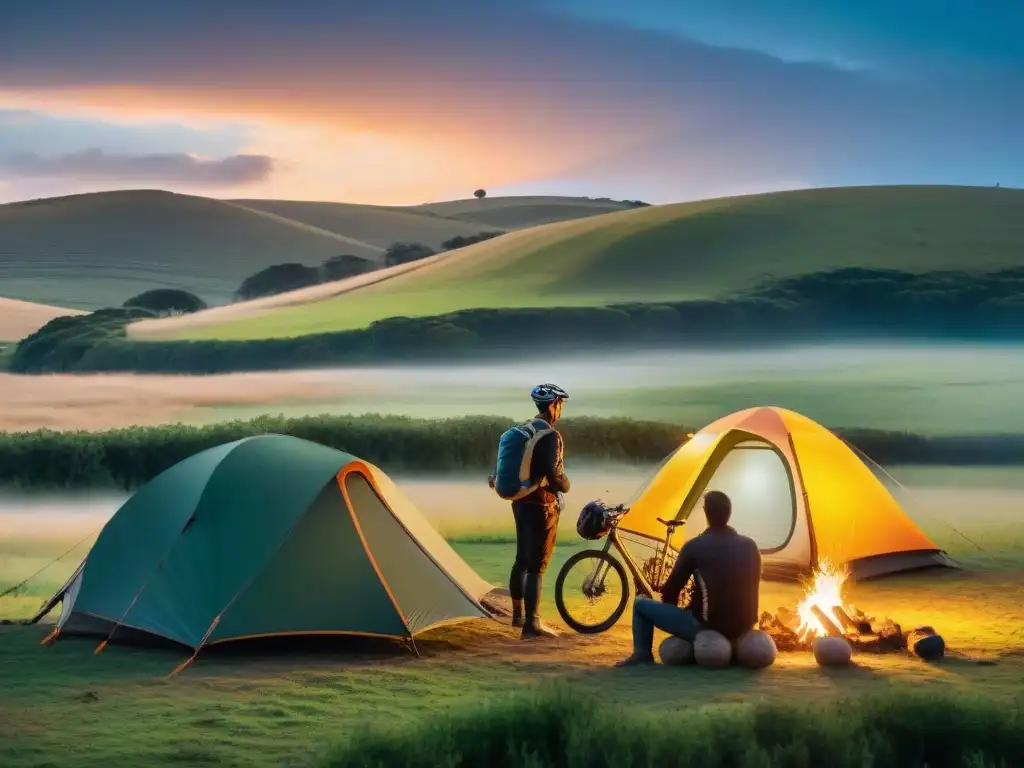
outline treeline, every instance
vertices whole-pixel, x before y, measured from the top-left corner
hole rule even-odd
[[[176,463],[202,450],[249,436],[271,433],[291,435],[353,453],[389,471],[424,472],[475,471],[483,476],[493,465],[499,436],[509,425],[509,420],[492,416],[430,421],[399,417],[349,417],[327,416],[294,418],[268,417],[203,426],[166,425],[99,432],[64,432],[48,431],[0,433],[0,484],[25,488],[137,487]],[[997,465],[1024,464],[1024,437],[932,437],[868,430],[838,431],[846,440],[881,464]],[[609,461],[655,464],[682,444],[691,430],[678,425],[623,419],[578,418],[567,420],[562,427],[571,464],[583,461]]]
[[[634,348],[715,347],[852,338],[1021,341],[1024,337],[1024,266],[990,273],[942,272],[915,274],[891,270],[846,269],[767,281],[753,290],[721,300],[587,307],[506,309],[470,309],[433,317],[395,317],[374,322],[368,328],[288,338],[239,341],[126,341],[123,327],[132,320],[120,310],[55,320],[20,342],[10,361],[11,370],[23,373],[125,371],[199,374],[359,364],[368,362],[499,358],[536,349],[537,339],[562,353]]]
[[[271,433],[286,434],[344,450],[393,471],[443,471],[476,470],[486,473],[493,464],[498,438],[511,422],[497,417],[473,417],[434,421],[395,417],[348,417],[326,416],[296,418],[268,417],[203,426],[174,425],[130,428],[100,432],[60,432],[47,430],[0,434],[0,484],[23,487],[66,488],[97,486],[136,487],[178,462],[202,450],[249,436]],[[565,421],[562,431],[578,459],[654,462],[685,440],[686,430],[677,426],[652,422],[582,418]]]

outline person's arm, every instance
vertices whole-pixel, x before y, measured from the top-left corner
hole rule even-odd
[[[558,432],[554,432],[538,441],[535,447],[536,466],[540,469],[540,475],[536,480],[546,479],[546,490],[564,493],[568,492],[570,488],[570,482],[564,471],[562,438]]]
[[[695,568],[695,563],[685,544],[677,557],[672,571],[662,586],[661,593],[663,602],[674,605],[678,603],[679,595],[694,572]]]

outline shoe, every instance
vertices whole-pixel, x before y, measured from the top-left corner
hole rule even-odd
[[[511,622],[512,627],[521,628],[525,626],[525,620],[523,616],[517,616],[513,615]]]
[[[555,638],[559,637],[559,633],[547,625],[537,617],[533,617],[529,622],[524,622],[521,639],[540,638]]]
[[[652,654],[643,654],[633,653],[632,655],[615,663],[614,667],[623,667],[647,665],[653,665],[655,661]]]

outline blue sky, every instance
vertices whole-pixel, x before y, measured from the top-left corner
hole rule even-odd
[[[0,201],[104,189],[155,187],[216,196],[290,197],[401,204],[465,196],[481,185],[494,194],[584,194],[664,202],[798,187],[855,184],[1024,184],[1024,3],[1005,0],[863,0],[857,4],[806,0],[491,0],[376,0],[372,3],[251,0],[182,0],[164,5],[113,0],[16,3],[0,13]]]

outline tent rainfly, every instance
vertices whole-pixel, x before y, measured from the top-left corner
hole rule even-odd
[[[683,526],[678,544],[700,533],[706,524],[697,504],[705,491],[718,489],[729,495],[733,503],[732,526],[755,539],[761,548],[765,578],[794,578],[811,572],[823,560],[846,566],[852,579],[862,579],[933,566],[957,567],[911,520],[880,481],[840,438],[803,415],[779,408],[758,407],[728,415],[701,430],[667,459],[652,480],[642,489],[620,528],[644,536],[664,538],[665,528],[656,518],[686,520],[698,508],[691,525]]]
[[[341,634],[405,639],[446,623],[491,616],[480,601],[492,588],[459,556],[381,470],[346,453],[293,437],[263,434],[205,450],[169,468],[138,490],[105,525],[90,553],[64,587],[42,608],[35,621],[61,603],[56,632],[124,640],[167,639],[197,651],[205,645],[249,638],[310,634]]]

